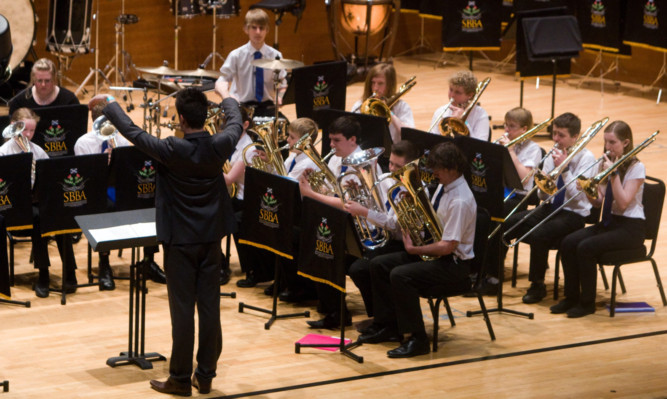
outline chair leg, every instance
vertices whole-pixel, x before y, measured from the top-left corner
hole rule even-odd
[[[443,302],[444,305],[447,312],[450,323],[452,327],[455,327],[456,325],[452,311],[449,303],[446,297],[442,297],[438,299]]]
[[[618,273],[618,277],[621,289],[623,294],[626,294],[627,291],[626,290],[624,282],[620,268],[619,267]]]
[[[650,258],[650,261],[652,265],[656,279],[657,285],[660,292],[661,297],[663,305],[663,306],[667,306],[667,301],[661,280],[661,278],[658,270],[657,265],[654,259]]]
[[[602,279],[605,290],[608,290],[609,289],[609,285],[607,279],[604,267],[603,265],[599,264],[599,269]]]
[[[561,252],[557,251],[555,263],[554,277],[553,298],[554,300],[558,300],[559,296],[559,281],[560,259],[560,253]]]
[[[610,317],[614,317],[615,313],[616,295],[616,286],[620,265],[614,265],[614,268],[612,278],[611,298],[610,305]]]
[[[10,249],[9,262],[10,273],[9,282],[10,286],[14,286],[14,265],[15,261],[14,252],[14,246],[15,244],[12,237],[10,235],[9,240],[9,245]]]
[[[511,281],[511,285],[512,287],[516,287],[517,274],[518,262],[518,244],[514,247],[513,252],[513,264]]]
[[[495,340],[496,339],[487,310],[481,293],[478,293],[478,299],[483,316],[490,336],[491,340]]]
[[[439,318],[439,305],[440,299],[437,299],[434,304],[432,297],[428,297],[428,301],[432,316],[433,320],[433,337],[432,348],[433,352],[437,352],[438,340]]]

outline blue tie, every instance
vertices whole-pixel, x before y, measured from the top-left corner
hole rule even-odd
[[[434,210],[437,211],[443,194],[444,194],[444,186],[441,186],[441,188],[438,194],[435,199],[434,204]]]
[[[564,203],[565,193],[566,190],[562,190],[555,196],[552,205],[552,209],[554,210],[559,208]],[[560,175],[557,181],[557,189],[561,189],[564,185],[564,181]]]
[[[264,77],[263,68],[256,67],[255,72],[255,97],[258,102],[261,102],[263,98],[263,93]],[[254,54],[254,59],[259,59],[263,57],[260,51],[256,51]]]
[[[347,168],[349,167],[345,165],[344,165],[342,166],[341,167],[341,174],[346,172]]]
[[[104,153],[109,146],[107,141],[106,140],[102,142],[101,147],[101,153]]]
[[[296,163],[296,156],[292,161],[288,171],[288,173],[292,172],[293,169]]]
[[[396,188],[392,193],[391,195],[391,199],[394,200],[400,191],[400,188]],[[387,211],[388,211],[391,209],[391,205],[389,199],[387,199],[386,203],[385,203]]]
[[[612,184],[609,180],[608,182],[605,194],[603,207],[602,214],[602,222],[605,227],[609,226],[611,222],[612,218],[612,212],[611,214],[613,199],[613,195]]]

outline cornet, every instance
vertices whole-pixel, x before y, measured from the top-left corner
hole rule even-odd
[[[108,120],[106,116],[102,115],[95,120],[93,124],[93,130],[98,138],[104,141],[107,141],[108,145],[113,149],[117,146],[115,138],[118,133],[118,131],[114,125]]]

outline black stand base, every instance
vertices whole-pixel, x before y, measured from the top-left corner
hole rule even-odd
[[[221,292],[220,295],[220,297],[227,297],[236,298],[236,292],[225,293]]]
[[[277,313],[278,291],[278,283],[280,280],[280,271],[279,258],[276,256],[275,264],[273,293],[272,300],[273,305],[271,310],[257,307],[245,304],[242,302],[239,303],[239,313],[243,313],[245,308],[257,311],[263,313],[270,314],[271,316],[264,326],[266,330],[270,329],[271,325],[278,319],[293,317],[310,317],[310,312],[308,311],[297,313],[278,315]]]
[[[139,355],[135,353],[121,352],[119,357],[112,357],[107,360],[106,364],[111,367],[121,366],[129,364],[133,364],[141,368],[142,370],[151,369],[153,368],[152,361],[166,361],[165,357],[158,353],[150,353]]]
[[[9,390],[9,381],[6,380],[2,382],[3,392],[8,392]]]
[[[20,301],[10,300],[2,298],[0,298],[0,303],[5,303],[10,304],[21,305],[26,307],[30,309],[31,305],[30,301]]]
[[[363,357],[352,353],[350,350],[362,345],[358,340],[345,345],[345,319],[346,319],[345,292],[340,291],[341,300],[340,323],[340,341],[339,345],[323,344],[307,344],[295,343],[295,353],[300,353],[301,348],[322,348],[338,347],[340,353],[354,360],[359,363],[363,363]]]

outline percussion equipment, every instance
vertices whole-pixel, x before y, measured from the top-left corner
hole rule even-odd
[[[201,79],[202,78],[206,78],[217,79],[223,75],[218,71],[214,71],[206,70],[202,68],[199,68],[195,70],[187,70],[179,72],[183,76],[193,77]]]
[[[280,69],[291,70],[300,67],[304,66],[304,63],[299,61],[294,60],[282,59],[256,59],[251,62],[252,65],[258,67],[266,69],[275,70],[282,70]]]
[[[50,0],[49,15],[47,37],[47,47],[48,51],[60,54],[75,54],[88,53],[90,50],[90,31],[92,12],[92,0]]]
[[[387,119],[387,123],[391,123],[391,109],[401,96],[408,92],[416,83],[416,76],[412,76],[409,80],[405,82],[393,96],[385,100],[376,97],[375,93],[364,101],[361,106],[360,111],[363,114],[383,117]]]
[[[172,11],[179,17],[186,18],[192,18],[198,15],[201,15],[205,13],[205,10],[199,0],[171,0],[171,7]]]
[[[36,27],[36,14],[31,0],[13,0],[11,1],[0,1],[0,15],[3,15],[8,20],[11,33],[11,41],[13,48],[9,63],[12,70],[17,68],[23,61],[29,52],[35,41]]]
[[[169,68],[167,65],[167,61],[164,61],[164,64],[162,66],[153,68],[149,67],[135,67],[138,71],[159,76],[173,76],[182,75],[182,72],[175,69]]]
[[[241,9],[240,4],[240,0],[209,0],[203,3],[207,14],[215,14],[216,18],[224,19],[239,16],[240,11]]]
[[[383,29],[390,19],[393,2],[392,0],[342,0],[341,3],[343,19],[343,28],[356,35],[362,35],[368,32],[371,36]],[[370,18],[367,16],[370,12]]]

